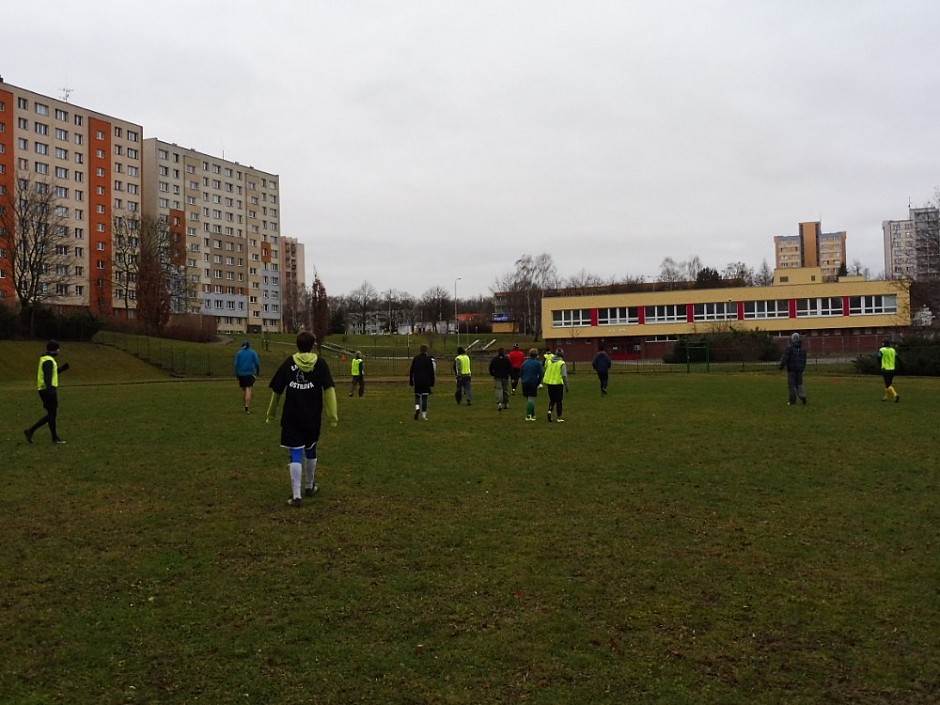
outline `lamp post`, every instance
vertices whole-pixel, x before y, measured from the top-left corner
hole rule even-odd
[[[457,339],[457,345],[459,348],[459,327],[457,295],[457,282],[461,280],[461,277],[456,277],[454,284],[454,299],[455,323]]]

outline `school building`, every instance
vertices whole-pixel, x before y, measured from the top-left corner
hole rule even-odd
[[[835,281],[825,281],[821,267],[777,269],[772,286],[653,291],[613,294],[597,294],[557,295],[543,298],[541,311],[543,335],[547,346],[564,348],[566,360],[590,361],[602,342],[614,360],[660,359],[680,337],[730,330],[763,330],[781,338],[781,347],[792,332],[800,332],[807,350],[814,355],[854,355],[876,351],[885,336],[896,338],[911,328],[909,282],[901,280],[866,281],[862,276],[843,277]]]

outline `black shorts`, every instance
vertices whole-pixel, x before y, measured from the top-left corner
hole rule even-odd
[[[252,387],[255,383],[256,379],[255,375],[251,375],[243,376],[239,375],[237,378],[241,388],[248,388]]]
[[[539,387],[538,383],[525,383],[525,381],[522,385],[523,395],[527,397],[536,397]]]

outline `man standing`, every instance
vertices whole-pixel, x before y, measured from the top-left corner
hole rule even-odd
[[[557,422],[564,422],[563,415],[563,402],[564,394],[568,389],[568,376],[562,348],[558,348],[545,366],[543,382],[547,389],[549,397],[549,405],[547,415],[548,422],[552,423],[552,411],[555,410],[557,415]]]
[[[364,364],[361,351],[357,350],[354,354],[351,364],[351,384],[349,397],[353,397],[358,386],[358,396],[362,397],[364,393]]]
[[[806,352],[802,348],[800,334],[795,331],[791,336],[791,341],[784,353],[779,364],[779,369],[787,369],[789,398],[788,405],[794,405],[798,396],[803,404],[807,404],[807,398],[803,384],[803,376],[806,366]]]
[[[889,339],[885,338],[882,345],[877,354],[879,360],[883,378],[885,390],[882,401],[887,401],[889,396],[894,398],[895,403],[900,402],[900,396],[893,386],[893,380],[896,370],[897,356],[896,351]]]
[[[289,449],[290,458],[289,469],[292,488],[292,496],[287,503],[296,508],[302,507],[301,487],[304,469],[306,473],[306,487],[304,494],[310,498],[319,491],[315,480],[315,472],[317,465],[317,446],[320,434],[324,407],[332,426],[336,425],[338,420],[335,385],[328,366],[324,359],[312,351],[316,341],[312,333],[304,331],[297,336],[296,343],[298,351],[280,365],[269,383],[272,393],[267,412],[267,424],[276,419],[281,396],[285,397],[281,423],[280,446]]]
[[[235,374],[243,394],[244,413],[249,414],[252,397],[253,386],[260,371],[260,359],[256,351],[251,348],[249,340],[244,340],[239,351],[235,356],[234,365]]]
[[[511,364],[510,374],[511,386],[511,394],[515,395],[520,378],[522,365],[527,358],[516,343],[507,356]]]
[[[521,366],[520,377],[522,385],[523,393],[527,400],[525,421],[536,421],[536,401],[538,390],[542,383],[544,369],[538,357],[538,350],[532,347],[529,352],[529,356]]]
[[[469,356],[463,347],[457,347],[457,355],[454,361],[454,370],[456,378],[456,387],[455,398],[458,405],[461,403],[462,398],[466,398],[468,407],[472,402],[471,365]]]
[[[489,372],[494,380],[494,390],[496,397],[497,412],[509,407],[509,379],[512,367],[510,360],[506,356],[503,348],[499,348],[496,356],[491,359],[489,366]]]
[[[612,365],[611,359],[606,351],[606,347],[603,343],[599,345],[599,349],[592,362],[592,367],[596,370],[600,385],[600,390],[602,395],[607,395],[607,391],[609,372]]]
[[[428,348],[427,344],[422,344],[418,355],[413,358],[409,373],[409,386],[414,387],[414,401],[415,405],[414,420],[418,420],[420,414],[424,421],[428,421],[428,405],[429,397],[435,384],[436,372],[436,364],[434,358],[428,355]]]
[[[65,444],[64,440],[59,437],[57,431],[57,414],[58,402],[57,398],[58,374],[69,369],[68,362],[59,367],[57,362],[60,346],[56,340],[49,340],[46,345],[46,352],[39,360],[37,379],[38,393],[46,413],[43,417],[32,426],[23,432],[28,443],[32,443],[33,434],[43,425],[48,424],[51,434],[52,442],[56,444]]]

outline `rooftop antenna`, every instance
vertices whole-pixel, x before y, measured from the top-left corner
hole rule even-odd
[[[64,87],[59,89],[63,92],[62,93],[61,100],[68,103],[70,95],[74,90],[67,87]]]

